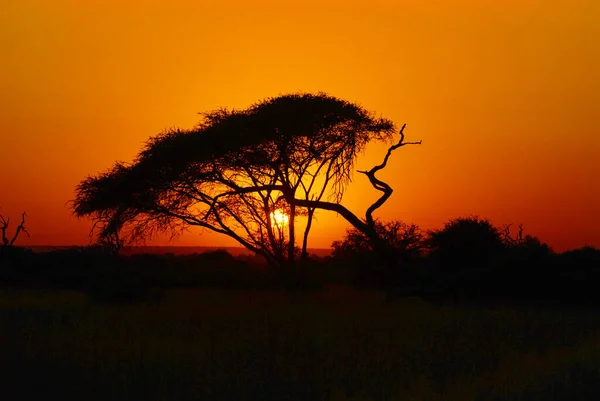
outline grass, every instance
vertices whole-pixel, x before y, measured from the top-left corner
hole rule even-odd
[[[160,301],[117,305],[93,303],[86,294],[72,292],[0,291],[0,371],[1,399],[39,399],[50,395],[64,399],[128,400],[132,399],[167,400],[519,400],[588,399],[600,393],[600,316],[592,310],[542,307],[451,305],[432,305],[415,298],[387,304],[378,293],[354,291],[340,286],[313,293],[289,294],[275,290],[171,290]]]

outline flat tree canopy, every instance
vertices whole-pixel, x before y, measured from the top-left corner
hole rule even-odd
[[[263,100],[243,110],[220,109],[202,114],[203,120],[191,130],[170,129],[150,139],[132,163],[117,162],[110,170],[85,179],[76,188],[76,197],[73,203],[74,215],[91,217],[95,222],[99,240],[119,247],[123,241],[147,238],[158,232],[176,234],[190,226],[200,226],[231,237],[247,248],[263,256],[276,265],[292,264],[296,254],[295,219],[298,215],[306,216],[308,221],[304,231],[301,254],[306,254],[308,235],[315,209],[324,209],[338,212],[355,227],[375,239],[377,235],[373,227],[372,212],[390,196],[391,190],[388,185],[375,178],[375,172],[384,167],[392,150],[405,144],[402,129],[400,141],[391,147],[382,164],[365,173],[374,186],[385,194],[369,210],[365,219],[360,219],[340,204],[346,186],[350,180],[356,158],[370,141],[390,141],[396,131],[393,121],[375,116],[358,105],[323,93],[313,94],[291,94]],[[285,222],[276,216],[286,215]]]

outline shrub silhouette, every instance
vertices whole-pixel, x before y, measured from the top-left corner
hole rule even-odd
[[[546,265],[551,262],[554,253],[551,247],[547,244],[541,241],[538,237],[527,235],[520,243],[507,249],[508,258],[509,262],[532,265],[531,267]]]
[[[503,297],[509,297],[515,299],[534,300],[555,298],[560,281],[555,268],[555,254],[549,245],[541,241],[538,237],[527,235],[523,237],[519,236],[517,241],[511,242],[504,241],[504,250],[493,272],[486,277],[485,290],[488,296]]]
[[[476,216],[454,218],[446,223],[443,229],[429,231],[426,242],[430,251],[430,258],[442,272],[454,272],[465,269],[482,269],[491,266],[498,258],[504,248],[503,242],[499,230],[486,219],[482,219]]]
[[[559,255],[559,263],[564,269],[577,270],[600,270],[600,250],[589,246],[584,246],[584,247],[577,249],[566,251]]]
[[[414,268],[423,254],[423,234],[418,226],[397,220],[383,222],[375,220],[375,229],[388,250],[386,259],[382,259],[380,254],[375,251],[373,241],[362,232],[354,228],[347,229],[343,240],[332,242],[333,258],[338,264],[343,264],[347,267],[357,271],[359,281],[363,283],[370,282],[375,285],[377,281],[382,281],[389,285],[412,280],[415,273]]]
[[[554,267],[558,277],[559,283],[557,290],[564,299],[568,299],[575,302],[590,302],[597,303],[600,299],[597,287],[600,280],[600,250],[589,246],[585,246],[581,248],[567,251],[555,256],[556,261]]]
[[[377,233],[394,252],[397,257],[404,261],[413,260],[421,256],[423,248],[422,240],[423,236],[419,227],[413,224],[410,224],[397,220],[385,222],[376,221],[375,226]],[[372,241],[362,232],[354,228],[348,228],[342,241],[334,241],[332,245],[334,257],[343,258],[372,258],[373,246]]]

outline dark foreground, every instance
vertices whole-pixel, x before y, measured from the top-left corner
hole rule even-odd
[[[0,388],[2,400],[52,399],[71,400],[402,400],[552,400],[599,399],[600,384],[600,316],[592,308],[536,306],[477,306],[470,304],[433,305],[413,297],[386,304],[381,294],[332,285],[317,292],[292,294],[277,290],[168,290],[162,298],[127,304],[103,303],[77,291],[0,290]]]

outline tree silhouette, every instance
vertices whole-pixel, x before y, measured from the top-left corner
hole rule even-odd
[[[523,236],[523,225],[519,225],[517,235],[512,237],[510,230],[511,225],[505,225],[500,232],[501,238],[510,259],[514,259],[532,262],[540,262],[551,257],[554,253],[551,247],[547,244],[541,241],[538,237],[530,235]]]
[[[396,258],[405,261],[413,260],[421,256],[423,249],[423,235],[418,226],[397,220],[383,222],[375,221],[375,229],[381,239],[390,247]],[[374,250],[372,241],[362,232],[354,228],[348,228],[342,241],[334,241],[332,244],[333,252],[333,256],[344,259],[353,259],[358,262],[365,258],[372,260]]]
[[[443,229],[429,231],[427,241],[431,252],[431,256],[442,271],[452,272],[464,269],[483,268],[488,267],[490,263],[502,250],[504,246],[502,233],[486,219],[482,219],[476,216],[455,218],[446,223]]]
[[[384,259],[381,258],[380,251],[365,233],[358,230],[354,227],[347,229],[343,240],[332,242],[333,257],[336,262],[342,264],[347,268],[355,269],[358,274],[357,278],[362,285],[391,286],[407,284],[413,277],[417,263],[422,256],[424,248],[423,235],[418,226],[397,220],[383,222],[374,220],[375,229],[385,248]]]
[[[350,182],[355,159],[370,141],[392,140],[395,132],[394,122],[383,118],[378,118],[358,105],[320,93],[316,94],[290,94],[264,100],[244,110],[217,110],[203,114],[203,120],[191,130],[170,129],[149,140],[132,164],[118,162],[108,171],[85,179],[76,187],[76,197],[73,203],[75,216],[91,216],[99,230],[99,238],[122,241],[148,238],[158,232],[169,232],[175,235],[190,226],[200,226],[233,238],[248,249],[263,256],[276,266],[294,265],[297,252],[295,219],[300,215],[306,216],[307,222],[303,235],[302,254],[305,255],[314,212],[319,209],[334,211],[375,242],[381,241],[375,229],[372,213],[388,199],[392,191],[389,185],[375,178],[375,173],[385,167],[393,149],[406,145],[402,128],[399,141],[389,148],[382,164],[365,172],[373,186],[384,194],[367,211],[365,218],[361,219],[340,204],[346,185]],[[284,226],[274,221],[274,213],[278,210],[290,217]]]
[[[17,227],[13,236],[10,240],[6,232],[10,224],[10,218],[6,219],[0,214],[0,230],[2,238],[2,247],[13,246],[22,231],[24,233],[29,237],[30,236],[28,232],[25,227],[25,218],[26,214],[24,211],[21,216],[21,222]]]

